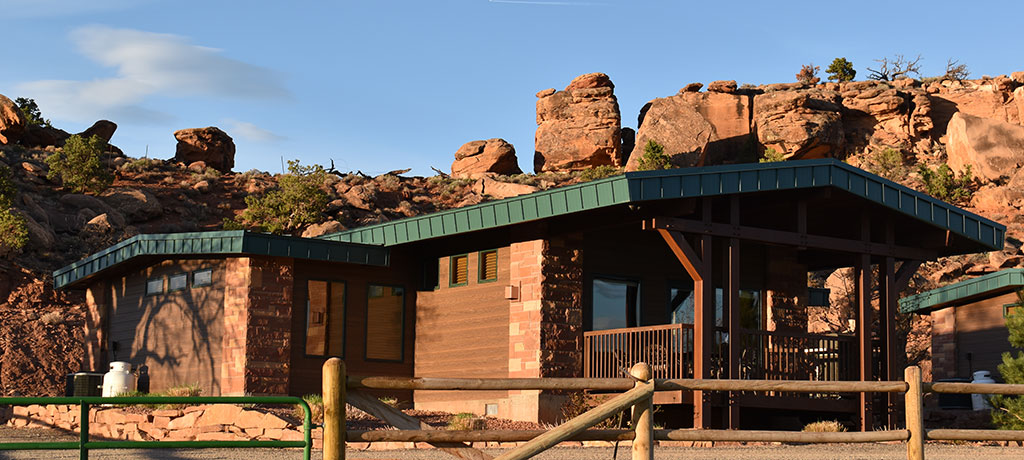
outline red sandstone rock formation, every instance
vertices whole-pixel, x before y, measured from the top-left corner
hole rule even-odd
[[[822,158],[836,156],[843,151],[845,140],[841,115],[840,95],[836,92],[818,89],[802,90],[770,91],[754,97],[754,120],[759,141],[764,146],[786,155],[787,159],[803,159]]]
[[[578,76],[562,92],[549,89],[537,93],[537,128],[535,138],[534,168],[536,172],[559,170],[580,170],[603,165],[622,166],[621,139],[621,120],[618,104],[613,92],[614,86],[607,75],[600,72]]]
[[[1024,127],[997,120],[982,118],[958,112],[953,115],[947,127],[947,162],[953,170],[963,172],[969,165],[975,177],[987,182],[1000,181],[1014,175],[1024,164]]]
[[[234,165],[235,146],[231,137],[217,127],[207,127],[177,130],[174,135],[178,142],[176,148],[175,160],[188,164],[197,161],[203,161],[209,166],[222,172],[229,172]]]
[[[471,141],[461,146],[455,154],[455,160],[452,165],[451,174],[455,177],[469,177],[473,175],[482,173],[511,174],[521,174],[514,147],[504,139],[494,138],[495,139]]]
[[[4,95],[0,94],[0,144],[12,144],[17,142],[25,129],[25,121],[20,112],[16,104]]]

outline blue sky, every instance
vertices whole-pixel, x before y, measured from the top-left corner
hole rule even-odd
[[[968,65],[973,77],[1024,70],[1024,47],[1020,46],[1018,1],[991,1],[980,7],[957,2],[796,2],[570,1],[332,1],[0,0],[6,41],[0,48],[0,95],[36,98],[45,116],[67,131],[78,132],[98,119],[109,119],[120,125],[112,141],[131,156],[173,157],[176,129],[214,125],[226,130],[237,142],[236,170],[280,171],[281,159],[326,164],[333,159],[338,169],[378,173],[412,167],[414,174],[431,175],[430,165],[447,171],[459,146],[471,140],[501,137],[515,145],[522,169],[532,171],[536,92],[550,87],[562,89],[579,73],[607,72],[615,84],[624,126],[635,127],[638,110],[650,99],[672,95],[689,82],[729,79],[755,84],[792,81],[801,64],[812,62],[823,67],[840,55],[852,61],[861,80],[874,59],[896,54],[921,55],[924,75],[941,74],[949,57]]]

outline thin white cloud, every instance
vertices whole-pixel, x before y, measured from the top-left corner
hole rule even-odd
[[[252,123],[231,119],[225,119],[223,123],[228,134],[234,137],[237,136],[251,141],[262,142],[274,142],[286,139],[285,137],[274,133],[258,126]]]
[[[149,97],[228,97],[242,99],[275,99],[289,96],[280,76],[274,71],[222,56],[219,50],[192,44],[183,36],[97,26],[75,29],[69,36],[84,56],[104,66],[115,69],[116,76],[85,81],[63,80],[46,80],[23,83],[17,87],[18,91],[36,99],[53,118],[85,122],[119,114],[132,113],[144,115],[140,122],[161,120],[167,116],[141,106]]]

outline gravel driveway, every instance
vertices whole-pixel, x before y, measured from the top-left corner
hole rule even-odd
[[[656,448],[655,455],[657,459],[735,460],[906,460],[905,444],[886,444],[773,445],[769,446],[695,448]],[[90,459],[144,459],[165,460],[188,459],[255,460],[302,459],[301,449],[188,449],[162,450],[103,450],[90,452]],[[925,451],[927,460],[960,460],[973,459],[996,460],[1018,460],[1024,457],[1024,447],[1010,447],[942,444],[928,444]],[[348,459],[406,460],[455,459],[438,451],[421,449],[398,451],[348,451]],[[543,460],[612,460],[613,448],[555,448],[535,458]],[[0,426],[0,441],[72,441],[74,436],[39,429],[14,429]],[[79,454],[75,451],[0,451],[0,459],[77,459]],[[616,459],[625,460],[630,459],[630,448],[620,447]],[[321,452],[314,450],[313,459],[322,459]],[[502,450],[487,450],[494,455]]]

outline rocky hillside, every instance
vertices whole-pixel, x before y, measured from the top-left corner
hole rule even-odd
[[[661,144],[671,166],[680,167],[776,159],[839,158],[925,192],[930,187],[922,165],[934,170],[945,163],[960,177],[970,170],[969,194],[958,197],[960,206],[1009,226],[1005,250],[926,264],[914,282],[914,290],[928,289],[972,275],[1024,265],[1024,171],[1024,72],[1007,76],[964,81],[947,79],[741,86],[731,81],[687,84],[675,95],[653,98],[637,115],[637,128],[624,127],[611,79],[605,74],[581,74],[563,90],[547,89],[537,93],[537,128],[534,150],[534,174],[521,174],[513,145],[501,139],[476,140],[455,149],[451,172],[428,177],[406,177],[403,169],[375,177],[327,168],[319,188],[326,196],[325,206],[316,212],[313,221],[294,227],[294,233],[309,236],[501,198],[638,169],[649,141]],[[171,159],[132,159],[110,145],[102,161],[113,174],[112,185],[99,193],[73,193],[50,175],[46,158],[59,150],[71,134],[50,126],[29,123],[12,100],[0,95],[0,163],[10,168],[17,192],[12,205],[25,220],[29,243],[0,263],[0,322],[0,394],[56,394],[62,392],[61,374],[79,370],[83,300],[74,293],[53,292],[49,272],[93,252],[137,233],[216,230],[240,219],[248,197],[259,197],[281,186],[280,176],[257,171],[233,172],[235,145],[228,134],[214,127],[177,130],[178,147]],[[80,135],[112,139],[117,126],[101,120]],[[841,274],[821,274],[840,293]],[[842,323],[834,310],[821,324]],[[927,337],[927,324],[916,325],[921,337]],[[918,344],[915,356],[927,357]]]

